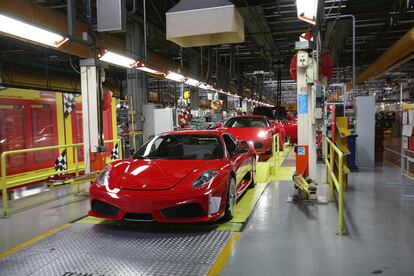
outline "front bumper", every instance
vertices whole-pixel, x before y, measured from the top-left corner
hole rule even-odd
[[[184,194],[173,190],[153,191],[121,190],[117,194],[106,191],[105,187],[99,187],[94,183],[90,189],[90,195],[91,209],[88,214],[91,216],[119,220],[147,221],[168,222],[195,222],[214,221],[222,217],[225,211],[226,186],[222,185],[216,188]]]

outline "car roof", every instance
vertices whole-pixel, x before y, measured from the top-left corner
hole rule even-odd
[[[235,116],[229,119],[236,118],[256,118],[267,119],[267,117],[263,115],[242,115],[238,116]]]
[[[222,134],[224,131],[222,130],[217,129],[213,130],[179,130],[166,132],[160,133],[162,134],[166,134],[177,135],[181,134],[200,135],[214,135],[218,136]]]

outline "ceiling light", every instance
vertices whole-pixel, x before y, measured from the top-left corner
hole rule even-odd
[[[179,82],[183,82],[185,78],[184,76],[170,71],[166,76],[165,78],[175,81]]]
[[[313,25],[316,25],[316,19],[318,7],[318,0],[296,0],[297,14],[298,18],[301,20]]]
[[[185,84],[193,86],[197,86],[201,83],[199,81],[191,78],[187,78],[185,82]]]
[[[163,73],[153,69],[149,68],[145,66],[138,66],[140,67],[136,67],[136,69],[149,73],[157,75],[162,75]]]
[[[69,39],[58,34],[45,30],[23,22],[4,15],[0,15],[0,32],[6,33],[13,36],[45,45],[57,48],[66,42]]]
[[[141,62],[137,62],[139,63],[136,63],[135,68],[142,71],[152,74],[157,75],[162,75],[165,74],[157,70],[150,68],[146,66],[145,65],[145,64]]]
[[[205,83],[201,83],[197,86],[202,89],[207,89],[205,90],[210,89],[213,88],[209,85]]]
[[[137,61],[131,58],[127,57],[114,53],[110,51],[104,50],[102,53],[98,54],[98,58],[102,61],[112,64],[127,68],[131,68],[137,65]]]

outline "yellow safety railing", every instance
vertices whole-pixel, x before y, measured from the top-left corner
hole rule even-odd
[[[280,136],[278,132],[277,134],[273,135],[273,145],[272,152],[273,156],[275,156],[279,157],[280,151]]]
[[[134,151],[138,148],[135,147],[137,146],[136,143],[136,137],[139,135],[143,136],[143,132],[142,131],[138,131],[132,135],[132,143]]]
[[[334,185],[337,191],[338,197],[338,235],[343,235],[344,219],[344,191],[343,178],[344,174],[343,167],[343,159],[344,155],[341,151],[329,138],[325,138],[325,164],[326,178],[326,182],[329,186],[329,200],[334,202]],[[336,152],[338,162],[337,163],[337,169],[335,169],[335,154]]]
[[[273,138],[272,156],[274,162],[273,169],[273,174],[276,174],[277,169],[279,164],[280,150],[280,136],[278,132],[277,134],[273,135],[272,140]]]
[[[7,189],[22,185],[22,184],[34,182],[39,181],[58,174],[75,173],[75,178],[79,177],[79,173],[84,170],[84,164],[80,164],[78,156],[78,151],[79,147],[84,147],[83,143],[76,143],[78,144],[61,145],[26,149],[14,150],[2,152],[0,158],[1,173],[0,184],[1,189],[2,193],[2,204],[3,216],[7,218],[8,212],[8,198]],[[72,149],[74,158],[73,167],[65,170],[57,171],[50,170],[45,172],[41,172],[34,174],[25,175],[18,178],[14,178],[10,179],[10,176],[7,175],[7,156],[10,156],[18,154],[23,154],[48,150],[63,149]],[[119,159],[123,159],[122,142],[120,138],[115,140],[108,140],[103,143],[118,143]],[[72,181],[71,184],[76,183],[78,184],[78,193],[80,190],[79,182]],[[111,163],[117,160],[111,160],[106,163]]]

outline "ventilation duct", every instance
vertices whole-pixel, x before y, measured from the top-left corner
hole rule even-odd
[[[244,22],[242,17],[232,3],[226,0],[182,0],[175,6],[166,13],[166,38],[171,41],[183,47],[188,47],[216,45],[231,43],[239,43],[244,42]]]
[[[396,42],[387,50],[371,64],[361,73],[357,76],[356,80],[356,84],[360,84],[365,81],[371,79],[369,78],[374,78],[385,71],[394,64],[406,57],[410,54],[414,52],[414,28],[413,28]]]

